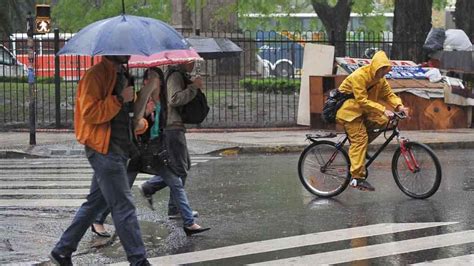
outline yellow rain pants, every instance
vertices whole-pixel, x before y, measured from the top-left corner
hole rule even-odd
[[[349,154],[351,164],[350,171],[352,178],[365,178],[366,174],[365,167],[365,162],[368,144],[372,142],[380,133],[367,132],[367,130],[385,127],[388,121],[388,117],[378,112],[370,112],[372,113],[367,113],[349,122],[341,120],[337,121],[342,124],[349,138],[350,143]]]

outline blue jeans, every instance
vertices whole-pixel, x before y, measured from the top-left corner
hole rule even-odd
[[[105,208],[101,209],[98,213],[94,222],[95,224],[99,224],[103,225],[107,217],[111,212],[111,208],[110,208],[106,206]],[[129,187],[132,188],[134,181],[135,181],[138,174],[138,172],[136,171],[127,171],[128,180],[129,184]]]
[[[188,201],[186,193],[184,188],[185,176],[184,178],[177,175],[167,167],[162,167],[159,172],[159,175],[154,176],[149,180],[142,184],[143,189],[145,194],[150,195],[154,194],[157,191],[167,186],[170,188],[169,214],[176,214],[172,212],[177,208],[183,219],[184,226],[188,227],[194,224],[194,219],[191,208]]]
[[[97,152],[92,152],[88,159],[94,171],[89,194],[86,201],[78,210],[71,224],[62,235],[59,241],[54,248],[53,251],[63,255],[69,256],[76,250],[79,243],[85,233],[95,219],[99,211],[105,209],[107,206],[111,208],[112,216],[118,235],[131,265],[139,265],[146,261],[146,253],[139,226],[127,175],[126,167],[127,157],[122,155],[111,153],[105,155]]]

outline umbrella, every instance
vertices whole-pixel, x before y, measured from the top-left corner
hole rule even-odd
[[[98,21],[87,26],[74,35],[58,53],[58,55],[64,54],[85,55],[95,56],[96,55],[140,55],[147,56],[168,50],[185,49],[189,49],[189,43],[175,30],[169,25],[157,19],[122,14],[118,16]]]
[[[242,49],[230,40],[226,38],[214,38],[197,36],[193,36],[186,39],[191,45],[198,53],[202,57],[205,59],[217,59],[227,57],[238,56],[242,51]]]
[[[132,55],[129,61],[129,67],[144,68],[173,64],[178,64],[185,63],[191,61],[196,61],[203,60],[194,49],[186,49],[184,50],[174,50],[164,51],[150,56]]]

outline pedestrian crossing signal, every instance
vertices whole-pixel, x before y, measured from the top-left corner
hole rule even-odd
[[[49,33],[51,30],[51,24],[50,9],[50,5],[42,4],[37,4],[36,7],[35,31],[35,32],[40,34]]]

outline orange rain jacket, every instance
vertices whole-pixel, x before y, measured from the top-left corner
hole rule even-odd
[[[107,154],[111,135],[111,120],[117,115],[121,108],[121,104],[117,97],[112,94],[116,79],[116,67],[111,61],[103,56],[101,62],[95,65],[88,70],[80,81],[78,85],[74,118],[74,123],[76,138],[80,143],[89,147],[102,154]]]
[[[366,113],[378,113],[382,116],[386,108],[385,106],[379,103],[382,99],[394,108],[402,104],[401,98],[394,94],[385,77],[377,81],[374,81],[376,71],[382,67],[387,66],[391,66],[388,58],[383,51],[378,51],[373,57],[371,63],[358,69],[347,77],[340,86],[339,90],[344,93],[353,93],[354,99],[346,100],[337,113],[337,119],[341,121],[350,122]],[[366,90],[373,85],[369,92]]]

